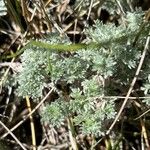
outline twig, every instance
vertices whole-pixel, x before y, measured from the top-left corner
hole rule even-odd
[[[23,145],[12,132],[12,131],[9,130],[5,125],[6,124],[3,124],[0,120],[0,124],[7,130],[8,134],[10,134],[14,139],[21,147],[23,150],[27,150]]]
[[[143,144],[143,147],[146,147],[144,145],[143,138],[145,140],[145,144],[148,150],[150,147],[147,134],[145,124],[145,119],[140,118],[141,130],[141,148]],[[139,109],[136,107],[135,107],[138,113],[139,113]],[[144,148],[144,149],[145,149],[146,148]]]
[[[91,0],[89,9],[87,19],[88,21],[89,19],[92,8],[93,4],[93,0]]]
[[[134,12],[134,8],[132,4],[131,0],[127,0],[127,4],[128,4],[131,12]]]
[[[30,120],[30,124],[31,130],[32,140],[33,150],[36,150],[36,141],[35,132],[35,128],[33,119],[32,115],[29,116]],[[27,107],[30,114],[32,110],[31,111],[31,106],[29,97],[27,96],[26,95],[26,99]]]
[[[99,139],[90,149],[90,150],[94,150],[94,149],[96,146],[97,145],[105,138],[103,137]]]
[[[110,127],[106,133],[108,135],[113,128],[116,123],[118,120],[127,102],[131,93],[136,82],[137,78],[139,74],[143,63],[145,58],[146,53],[148,49],[150,40],[150,38],[148,35],[146,42],[142,55],[137,69],[134,77],[131,84],[126,96],[126,97],[117,115]]]
[[[48,97],[53,91],[54,89],[53,87],[41,101],[38,105],[37,103],[37,105],[26,117],[14,126],[14,127],[10,129],[11,132],[15,130],[17,128],[26,120],[40,107]],[[6,137],[9,133],[8,131],[7,133],[3,134],[1,138],[2,139]]]
[[[15,72],[21,72],[22,68],[22,67],[21,63],[17,62],[2,62],[4,63],[0,63],[0,68],[4,67],[8,67],[8,66]]]
[[[150,112],[150,109],[149,109],[136,118],[133,120],[136,120],[142,117],[149,112]]]
[[[77,142],[75,136],[74,125],[73,127],[72,119],[73,118],[69,117],[67,119],[68,124],[69,136],[70,142],[73,150],[78,150]]]
[[[119,8],[123,15],[125,15],[125,13],[122,6],[121,7],[120,1],[116,0],[115,0]]]
[[[145,124],[143,120],[141,118],[140,122],[141,122],[142,129],[141,133],[142,131],[141,135],[142,134],[145,141],[146,146],[149,150],[150,147],[147,134]]]
[[[48,144],[44,146],[39,146],[38,150],[52,149],[58,150],[63,149],[69,148],[67,147],[71,144],[70,143],[66,143],[68,142],[58,145],[54,145]]]
[[[8,105],[10,101],[10,96],[12,92],[12,87],[8,87],[8,98],[7,96],[6,101],[5,105],[7,106],[4,107],[3,116],[7,115],[6,114],[6,111],[8,107]]]

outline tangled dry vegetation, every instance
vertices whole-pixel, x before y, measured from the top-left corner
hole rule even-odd
[[[0,140],[0,149],[5,150],[31,150],[103,150],[127,150],[131,149],[142,150],[150,149],[150,126],[149,122],[150,100],[150,58],[150,0],[31,0],[20,0],[16,1],[4,0],[0,0]]]

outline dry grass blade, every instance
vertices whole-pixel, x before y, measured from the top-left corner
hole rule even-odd
[[[27,150],[23,145],[12,132],[12,131],[9,130],[5,125],[6,124],[3,124],[0,120],[0,123],[7,131],[14,139],[21,147],[23,150]]]
[[[15,130],[17,128],[26,120],[40,107],[49,96],[53,91],[54,89],[53,87],[41,101],[38,105],[37,103],[37,106],[23,119],[25,120],[22,120],[14,126],[14,127],[10,129],[11,132]],[[3,135],[2,135],[1,139],[5,138],[9,133],[8,131],[7,133],[6,133]]]
[[[31,130],[32,140],[33,150],[36,150],[36,139],[35,132],[34,121],[32,115],[29,116],[30,120],[30,124]],[[31,111],[31,106],[29,97],[27,95],[26,98],[27,107],[29,111],[30,114],[32,110]]]

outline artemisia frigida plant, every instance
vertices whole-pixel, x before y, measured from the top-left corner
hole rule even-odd
[[[50,123],[53,126],[59,127],[65,123],[66,119],[71,118],[73,127],[78,127],[78,133],[88,134],[92,134],[96,136],[100,136],[104,135],[108,128],[108,124],[112,121],[116,114],[115,100],[118,98],[114,96],[120,96],[123,92],[127,90],[134,75],[142,53],[149,30],[150,25],[146,22],[144,22],[143,13],[139,11],[140,12],[127,13],[120,25],[116,26],[113,24],[104,24],[99,21],[95,21],[93,27],[88,28],[85,30],[86,38],[82,44],[72,44],[66,36],[60,36],[59,34],[55,33],[50,34],[47,38],[41,39],[38,41],[31,41],[24,49],[24,51],[21,57],[22,65],[22,71],[17,76],[17,80],[19,84],[18,90],[18,94],[25,97],[27,95],[36,100],[42,97],[42,92],[45,87],[54,88],[55,91],[60,97],[46,106],[41,114],[43,120]],[[148,57],[145,57],[145,63],[141,71],[139,78],[146,83],[143,87],[147,95],[150,88],[149,78],[150,70]],[[63,91],[58,88],[58,83],[62,83],[69,86],[69,91],[66,97]],[[110,98],[111,96],[115,97]]]

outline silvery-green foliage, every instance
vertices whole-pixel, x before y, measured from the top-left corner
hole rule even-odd
[[[114,93],[116,89],[122,89],[125,85],[129,86],[134,75],[141,56],[145,36],[148,30],[147,27],[143,28],[138,40],[135,48],[134,43],[135,38],[139,33],[142,22],[142,13],[128,13],[123,24],[117,27],[112,24],[103,25],[100,21],[97,21],[94,27],[87,29],[86,33],[87,37],[86,40],[87,44],[95,42],[98,45],[84,49],[81,49],[75,52],[67,52],[51,50],[47,50],[43,48],[39,48],[35,46],[27,47],[22,56],[22,61],[23,69],[18,78],[20,95],[24,96],[28,95],[32,97],[37,97],[42,96],[42,91],[46,77],[49,76],[51,82],[55,84],[59,80],[70,84],[71,91],[70,96],[70,101],[66,102],[61,94],[59,99],[47,106],[42,115],[44,120],[50,122],[54,126],[60,126],[62,122],[69,116],[72,116],[75,125],[78,125],[83,133],[88,134],[92,133],[100,135],[104,133],[105,129],[105,123],[115,117],[114,101],[105,99],[100,97]],[[61,37],[57,35],[52,35],[49,37],[41,40],[51,44],[55,44],[59,43],[70,44],[68,39],[65,40]]]
[[[96,97],[94,96],[102,95],[103,90],[102,89],[101,85],[99,85],[96,79],[96,77],[94,77],[90,80],[86,80],[82,82],[83,92],[83,93],[78,89],[72,89],[72,92],[71,97],[74,99],[69,102],[69,110],[77,114],[73,119],[74,123],[79,126],[82,133],[87,134],[91,134],[100,135],[104,134],[104,133],[106,129],[103,125],[104,124],[110,119],[114,118],[116,113],[114,107],[114,100],[109,100],[109,101],[105,99]]]
[[[124,35],[125,35],[126,30],[124,29],[126,28],[122,28],[122,26],[117,27],[113,24],[105,25],[101,22],[97,20],[95,23],[94,27],[87,30],[87,33],[89,36],[88,35],[89,41],[104,43],[110,42],[114,39],[118,38],[118,39],[122,37]]]
[[[33,98],[41,97],[42,95],[42,90],[44,86],[44,81],[46,73],[46,70],[45,70],[48,60],[47,58],[48,52],[40,49],[36,47],[32,47],[32,45],[30,48],[26,49],[22,55],[22,69],[21,73],[18,74],[17,78],[19,85],[18,92],[19,96],[23,96],[23,97],[27,96],[27,95],[32,97]]]
[[[18,91],[19,96],[23,96],[24,97],[28,95],[29,96],[33,98],[38,98],[42,96],[42,90],[43,90],[46,79],[51,71],[51,60],[52,52],[48,51],[49,50],[42,48],[44,49],[38,48],[40,47],[30,45],[25,48],[24,52],[21,57],[22,65],[22,71],[17,75],[17,79],[19,84]],[[48,43],[64,43],[62,42],[67,43],[67,38],[62,38],[57,34],[53,34],[49,37],[46,39],[41,40],[44,41]],[[57,65],[56,63],[55,65]]]
[[[106,128],[103,127],[104,121],[105,120],[107,121],[115,116],[114,103],[114,101],[110,100],[108,101],[104,99],[99,99],[94,96],[99,95],[103,94],[102,93],[101,85],[97,82],[96,77],[91,77],[91,79],[89,80],[84,80],[81,84],[83,90],[82,90],[78,88],[72,88],[72,92],[70,96],[73,98],[69,102],[65,102],[64,100],[60,98],[56,101],[49,105],[43,112],[42,117],[43,115],[43,120],[48,121],[54,126],[60,126],[63,120],[64,120],[69,116],[73,116],[71,115],[76,114],[73,118],[73,120],[74,124],[79,126],[82,133],[86,134],[90,134],[92,133],[97,135],[101,135],[104,134]]]
[[[100,99],[95,97],[97,95],[102,95],[102,87],[97,81],[95,76],[88,80],[84,80],[81,84],[83,90],[82,90],[78,88],[72,88],[72,92],[70,96],[74,98],[68,102],[59,99],[55,102],[48,106],[43,112],[43,116],[44,116],[43,120],[49,121],[53,126],[57,126],[61,125],[62,118],[64,119],[69,116],[72,116],[73,114],[77,114],[73,117],[73,120],[74,124],[79,126],[82,133],[86,134],[90,134],[92,133],[97,135],[101,135],[104,134],[106,128],[103,127],[104,121],[105,119],[107,121],[115,116],[114,103],[113,99],[108,101],[104,99]],[[55,113],[57,114],[55,116],[54,112]],[[56,119],[58,120],[56,122],[55,118]]]
[[[109,50],[102,47],[102,48],[97,49],[97,48],[85,50],[84,49],[77,52],[80,57],[84,60],[86,60],[86,61],[90,66],[92,71],[95,72],[97,73],[95,74],[99,74],[101,75],[105,78],[106,78],[113,75],[113,70],[114,72],[115,67],[114,67],[116,63],[113,58],[114,57],[110,57],[110,53]]]
[[[7,9],[5,5],[4,0],[0,0],[0,16],[3,16],[7,14]]]
[[[149,98],[142,99],[144,100],[141,100],[149,106],[150,106],[150,97],[149,99],[150,95],[150,94],[145,95]],[[144,90],[146,90],[146,92],[148,88],[150,91],[150,84],[148,85],[144,85],[146,86],[142,89]],[[144,88],[145,88],[146,89],[144,89]]]
[[[95,55],[93,58],[93,66],[92,70],[95,71],[97,71],[97,74],[103,75],[104,79],[105,78],[109,77],[113,75],[113,72],[115,68],[114,67],[116,63],[113,58],[106,55],[107,56],[103,55],[102,55],[98,54],[100,55]]]
[[[56,81],[60,79],[61,79],[68,82],[68,83],[72,83],[77,79],[79,80],[84,78],[84,75],[89,65],[84,61],[78,57],[74,56],[71,56],[68,58],[58,56],[58,54],[54,54],[53,56],[53,53],[50,57],[51,63],[52,64],[52,68],[51,77],[52,81]]]
[[[41,116],[42,114],[42,120],[46,120],[46,121],[51,123],[51,125],[55,126],[60,127],[64,121],[67,115],[67,105],[60,100],[56,101],[58,102],[52,102],[51,105],[49,105],[43,110]]]
[[[141,52],[143,49],[143,43],[145,36],[148,32],[148,27],[143,28],[139,38],[138,39],[138,43],[136,47],[132,44],[135,42],[135,38],[139,33],[140,28],[142,25],[143,20],[142,17],[143,12],[136,12],[132,13],[127,13],[125,20],[125,23],[118,26],[118,27],[112,24],[108,24],[104,25],[99,21],[96,21],[96,22],[93,28],[88,29],[86,32],[88,36],[87,40],[87,44],[89,42],[93,42],[99,43],[100,47],[88,50],[91,52],[87,52],[88,57],[89,56],[87,61],[91,61],[93,63],[92,66],[93,70],[95,71],[105,78],[105,79],[111,76],[114,76],[116,81],[118,81],[123,84],[129,84],[131,79],[133,76],[138,63],[141,56]],[[86,56],[86,51],[84,52],[79,52],[83,57],[85,60],[84,56]],[[92,50],[93,51],[97,54],[96,55],[92,54]]]
[[[82,82],[81,84],[83,88],[83,93],[88,97],[93,97],[97,95],[102,95],[102,85],[99,85],[98,80],[97,81],[96,77],[91,78],[93,79],[88,79],[87,81],[87,79]]]
[[[114,118],[116,113],[114,109],[114,101],[111,100],[109,101],[102,99],[89,99],[88,103],[86,103],[82,109],[78,112],[77,111],[77,116],[74,117],[74,123],[77,125],[79,125],[82,132],[82,133],[87,134],[91,134],[100,135],[104,134],[107,128],[103,126],[108,120]]]
[[[107,24],[105,26],[102,22],[98,21],[97,20],[94,26],[94,28],[91,28],[87,30],[87,34],[89,35],[89,41],[91,41],[101,43],[106,43],[108,46],[108,42],[109,42],[109,46],[115,42],[115,45],[118,41],[120,45],[121,43],[119,42],[132,42],[127,40],[133,40],[136,34],[138,33],[140,25],[141,25],[143,20],[142,19],[142,13],[132,13],[128,12],[126,18],[126,24],[122,24],[118,26],[118,27],[113,24]],[[116,39],[116,42],[115,41]]]
[[[73,99],[68,102],[63,101],[65,100],[58,99],[57,101],[53,102],[44,109],[42,113],[43,119],[41,120],[47,121],[51,123],[51,125],[59,127],[62,123],[68,116],[72,116],[74,124],[80,127],[81,132],[85,134],[88,134],[103,135],[107,128],[103,126],[108,120],[114,118],[116,113],[114,107],[114,100],[110,100],[108,101],[104,99],[100,99],[92,97],[88,97],[90,96],[85,94],[84,95],[82,94],[80,89],[72,89],[72,93],[71,95]],[[73,114],[76,114],[74,117]],[[92,90],[91,93],[93,92]]]

